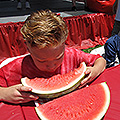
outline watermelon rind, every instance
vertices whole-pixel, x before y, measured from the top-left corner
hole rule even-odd
[[[92,120],[101,120],[107,111],[109,107],[110,101],[110,91],[108,85],[107,86],[106,82],[104,82],[99,84],[103,85],[102,86],[104,90],[105,94],[105,102],[104,107],[103,105],[100,109],[100,112],[95,116],[94,117]],[[41,120],[49,120],[46,115],[46,117],[45,118],[44,113],[42,113],[39,109],[39,103],[37,102],[34,104],[38,106],[35,107],[35,110],[37,114]],[[61,120],[60,116],[59,118],[56,119]],[[80,120],[84,120],[82,119],[80,118]],[[101,109],[102,107],[102,111]],[[87,119],[89,120],[89,118]]]
[[[35,107],[35,110],[40,119],[41,120],[50,120],[45,117],[44,116],[39,110],[38,107]]]
[[[61,88],[53,90],[47,91],[45,91],[33,89],[32,92],[37,94],[42,98],[54,98],[68,93],[74,90],[79,86],[80,86],[80,84],[83,79],[85,75],[84,72],[85,72],[87,68],[85,62],[80,63],[84,66],[84,70],[83,70],[81,75],[75,80],[69,84]],[[22,78],[21,81],[24,86],[25,86],[32,87],[27,84],[25,79],[27,78]]]
[[[94,119],[92,120],[102,120],[100,119],[104,116],[108,109],[110,102],[110,91],[108,85],[107,86],[106,82],[101,83],[102,87],[103,86],[105,93],[106,97],[106,101],[102,111],[100,112],[98,116]]]

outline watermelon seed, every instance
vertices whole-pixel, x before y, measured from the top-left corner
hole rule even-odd
[[[75,118],[77,118],[77,114],[74,114]]]
[[[81,112],[76,113],[80,116],[82,115]]]
[[[70,113],[72,119],[74,116],[71,112],[71,115]]]
[[[89,114],[89,108],[86,108],[86,110]]]
[[[75,71],[75,75],[77,75],[79,73]]]
[[[63,114],[62,110],[59,114],[61,117]]]
[[[70,83],[66,82],[67,85]]]

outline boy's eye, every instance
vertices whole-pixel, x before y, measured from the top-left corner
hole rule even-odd
[[[41,61],[37,60],[42,63],[47,62],[45,61]]]
[[[43,63],[47,61],[42,60],[44,61],[40,60],[37,59],[37,61]]]
[[[41,60],[36,58],[37,61],[43,63],[48,61],[57,60],[61,59],[63,57],[64,53],[65,52],[62,53],[56,58],[49,60],[50,59],[46,60]]]
[[[63,57],[64,53],[63,51],[56,59],[57,60],[58,60]]]
[[[62,56],[57,57],[56,61],[57,60],[58,60],[62,58],[64,54],[60,55]]]

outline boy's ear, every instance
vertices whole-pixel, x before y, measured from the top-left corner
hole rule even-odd
[[[26,40],[25,43],[27,47],[28,52],[30,52],[29,48],[29,44]]]
[[[25,45],[26,44],[26,40],[24,40]]]
[[[28,52],[30,52],[29,48],[27,47]]]

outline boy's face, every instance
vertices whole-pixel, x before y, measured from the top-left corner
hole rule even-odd
[[[65,44],[64,43],[60,45],[55,48],[43,48],[39,49],[38,47],[32,47],[28,44],[27,44],[29,51],[31,54],[33,60],[37,68],[42,71],[50,72],[54,72],[61,64],[63,60],[65,48]]]

